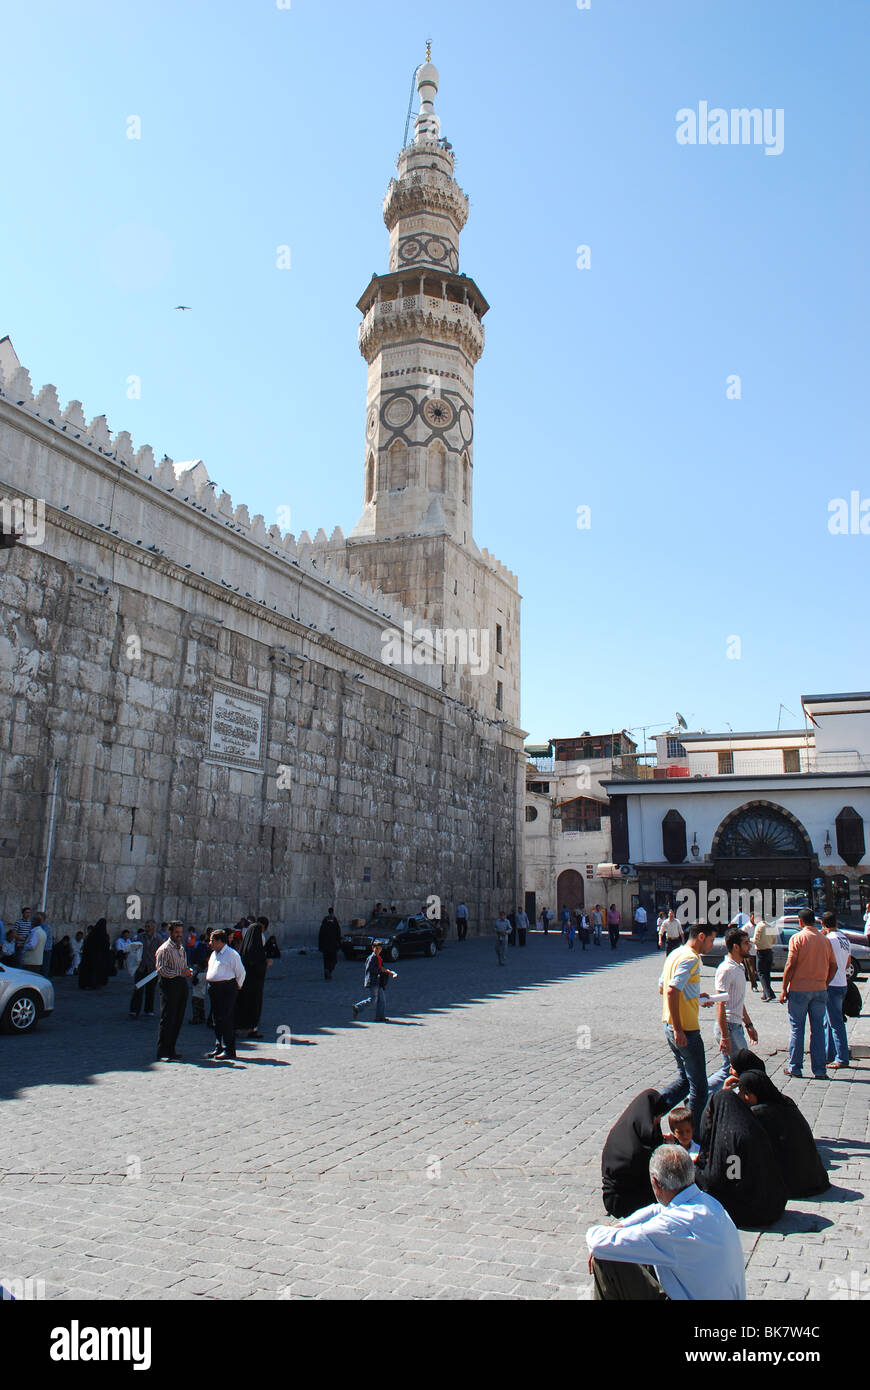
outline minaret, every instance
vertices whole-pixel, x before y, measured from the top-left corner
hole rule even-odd
[[[472,550],[473,443],[473,373],[484,346],[482,319],[489,307],[474,282],[459,272],[459,236],[468,216],[468,199],[455,181],[453,148],[440,134],[440,123],[434,108],[440,74],[428,58],[417,71],[416,84],[420,99],[413,142],[398,157],[398,177],[392,180],[384,204],[384,219],[390,234],[389,273],[374,276],[357,305],[364,316],[359,335],[360,349],[369,366],[366,421],[364,510],[352,540],[444,535]]]
[[[468,200],[453,178],[454,158],[434,110],[440,76],[428,57],[415,76],[420,99],[413,143],[402,151],[384,203],[384,219],[390,234],[389,273],[374,276],[361,299],[360,349],[368,364],[364,507],[362,517],[345,544],[348,567],[386,594],[394,595],[426,630],[439,630],[488,652],[485,662],[446,657],[442,666],[442,690],[461,703],[517,734],[520,705],[520,602],[516,578],[486,551],[477,549],[472,532],[474,367],[484,350],[483,318],[489,307],[473,280],[459,272],[459,238],[468,216]]]

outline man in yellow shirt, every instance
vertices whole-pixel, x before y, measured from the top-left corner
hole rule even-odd
[[[704,923],[696,923],[689,928],[689,942],[666,957],[659,981],[659,991],[663,998],[663,1020],[667,1042],[676,1060],[678,1071],[677,1079],[661,1092],[662,1111],[669,1110],[687,1097],[692,1115],[695,1141],[699,1140],[702,1116],[708,1095],[705,1050],[699,1027],[699,1004],[708,1007],[713,1003],[700,989],[700,956],[709,950],[715,937],[715,929]]]

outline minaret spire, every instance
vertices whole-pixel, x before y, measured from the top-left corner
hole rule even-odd
[[[415,144],[438,141],[440,137],[440,121],[434,111],[434,99],[437,93],[439,84],[439,74],[437,69],[431,62],[431,43],[427,41],[427,60],[418,70],[416,76],[416,85],[421,101],[421,107],[415,121]]]
[[[468,200],[455,180],[453,147],[442,138],[434,104],[440,77],[431,60],[431,43],[427,43],[427,60],[415,74],[420,101],[412,142],[402,151],[384,205],[384,221],[390,233],[389,271],[374,277],[357,305],[363,314],[359,347],[369,366],[366,433],[365,506],[353,539],[446,534],[461,546],[472,547],[473,445],[473,370],[485,347],[482,320],[489,306],[473,280],[460,272],[459,237],[468,216]]]

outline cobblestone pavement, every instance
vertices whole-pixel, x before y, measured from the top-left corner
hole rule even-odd
[[[341,963],[332,981],[324,982],[318,955],[286,956],[268,979],[261,1043],[241,1043],[237,1068],[202,1060],[212,1042],[204,1027],[185,1024],[179,1042],[183,1063],[155,1063],[156,1020],[127,1018],[128,979],[120,976],[97,996],[60,980],[55,1014],[26,1038],[0,1038],[2,1115],[0,1278],[43,1280],[45,1298],[234,1298],[589,1298],[584,1228],[604,1218],[599,1186],[600,1147],[615,1117],[641,1087],[663,1084],[673,1073],[660,1031],[657,981],[662,955],[623,938],[618,949],[569,950],[559,936],[536,933],[499,968],[489,939],[450,944],[438,958],[402,960],[389,994],[391,1024],[351,1023],[350,1003],[361,995],[362,965]],[[770,1070],[802,1107],[818,1138],[835,1186],[823,1200],[794,1202],[772,1231],[742,1233],[751,1299],[869,1298],[868,1229],[870,1063],[860,1062],[826,1082],[787,1080],[780,1070],[788,1027],[783,1007],[748,997]]]

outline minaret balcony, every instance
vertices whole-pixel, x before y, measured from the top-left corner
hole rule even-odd
[[[390,232],[400,219],[435,212],[448,215],[459,233],[465,225],[469,214],[469,200],[457,183],[450,177],[436,170],[422,170],[418,169],[391,183],[384,204],[384,222]]]
[[[400,344],[406,339],[420,336],[459,345],[473,363],[479,360],[485,346],[485,330],[477,314],[470,305],[438,297],[417,294],[398,299],[375,302],[367,312],[359,329],[360,352],[370,364],[382,348]]]

